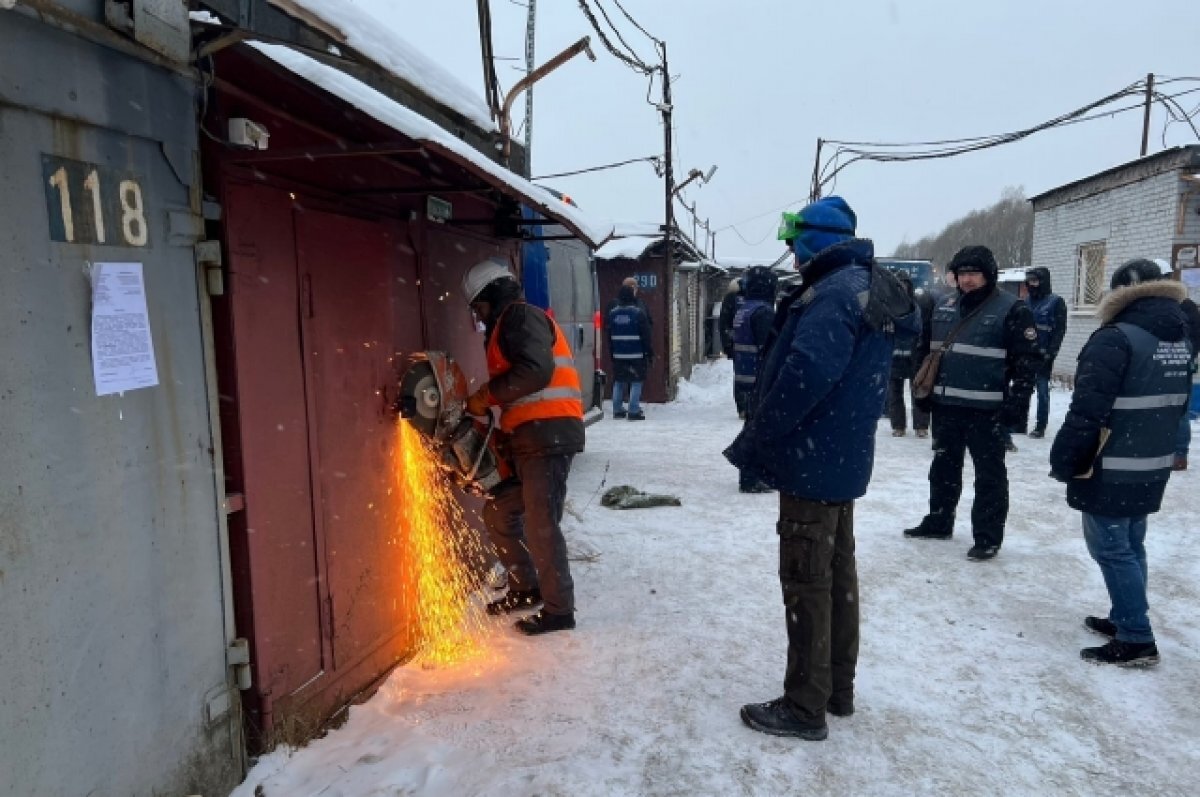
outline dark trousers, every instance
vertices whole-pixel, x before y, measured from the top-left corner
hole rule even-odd
[[[754,392],[754,388],[752,385],[747,387],[739,387],[735,384],[734,391],[734,398],[737,411],[740,415],[746,414],[749,409]]]
[[[1050,378],[1049,374],[1039,374],[1035,376],[1036,392],[1036,413],[1035,428],[1044,432],[1048,423],[1049,407],[1049,386]]]
[[[518,457],[513,461],[518,481],[504,486],[484,506],[483,520],[500,560],[508,571],[510,590],[526,590],[540,588],[546,613],[569,614],[575,610],[573,582],[568,561],[566,544],[560,525],[563,512],[569,472],[573,455],[562,454],[542,457]]]
[[[907,413],[905,403],[905,378],[894,378],[889,378],[888,395],[888,409],[892,430],[906,430]],[[913,429],[918,430],[925,430],[929,428],[929,414],[919,409],[914,400],[912,413],[913,417]]]
[[[780,540],[780,575],[788,636],[788,652],[784,691],[794,711],[805,723],[824,724],[826,706],[832,700],[840,702],[852,700],[859,641],[859,607],[853,526],[853,503],[828,504],[781,493],[778,529]]]
[[[1002,544],[1009,502],[1003,430],[999,427],[992,412],[951,406],[935,405],[932,415],[932,429],[934,458],[929,471],[930,491],[929,523],[934,527],[946,530],[952,529],[962,489],[962,473],[966,451],[970,452],[975,470],[975,498],[971,516],[974,538],[977,544],[998,546]]]

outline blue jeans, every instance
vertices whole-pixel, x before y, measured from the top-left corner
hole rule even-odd
[[[1189,411],[1181,418],[1176,438],[1175,453],[1177,457],[1187,458],[1189,453],[1191,438],[1191,421],[1196,419],[1200,414]]]
[[[1148,617],[1147,583],[1148,575],[1144,542],[1147,526],[1146,515],[1120,518],[1096,515],[1084,512],[1082,516],[1085,541],[1092,557],[1100,567],[1111,601],[1110,619],[1117,627],[1116,639],[1124,642],[1141,643],[1153,642],[1154,638]]]
[[[1050,380],[1049,375],[1037,374],[1035,383],[1037,400],[1035,429],[1044,431],[1048,425],[1049,405],[1049,384]]]
[[[643,383],[639,382],[628,383],[617,381],[613,383],[612,394],[612,405],[614,413],[620,413],[624,411],[623,405],[624,389],[627,384],[630,386],[629,391],[629,406],[628,410],[630,414],[638,414],[641,412],[640,407],[640,399]]]

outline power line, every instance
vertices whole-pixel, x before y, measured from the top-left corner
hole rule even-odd
[[[599,24],[595,16],[585,0],[578,0],[579,6],[603,45],[613,56],[624,63],[635,71],[645,75],[653,74],[654,69],[637,58],[635,53],[633,58],[617,50]]]
[[[607,170],[641,162],[650,162],[655,168],[656,172],[661,171],[661,157],[656,155],[630,159],[613,163],[584,168],[577,170],[539,176],[530,179],[535,181],[583,174]]]
[[[626,18],[630,22],[649,39],[657,45],[661,46],[663,42],[649,33],[647,30],[632,17],[619,0],[613,0],[614,3],[621,12]]]
[[[1082,107],[1032,127],[1009,133],[965,139],[928,142],[914,142],[898,145],[839,145],[836,151],[819,170],[817,183],[814,187],[817,191],[827,183],[835,179],[839,173],[850,165],[861,160],[884,162],[942,159],[1018,141],[1043,130],[1080,120],[1094,110],[1115,101],[1141,92],[1145,82],[1138,81],[1122,89]],[[885,152],[859,149],[860,146],[886,146],[893,149],[907,147],[920,147],[924,148],[909,152]],[[844,161],[840,161],[843,155],[853,156]]]

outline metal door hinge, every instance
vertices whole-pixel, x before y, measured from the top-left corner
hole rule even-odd
[[[198,242],[194,248],[197,265],[204,270],[207,291],[210,296],[220,296],[224,294],[223,258],[219,241],[206,240]]]
[[[250,665],[250,657],[248,640],[244,638],[237,638],[232,641],[227,648],[226,653],[227,666],[233,670],[238,689],[244,691],[250,689],[252,685],[252,681]]]

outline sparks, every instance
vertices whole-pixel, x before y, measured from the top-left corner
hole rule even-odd
[[[471,599],[480,586],[478,573],[484,572],[484,568],[476,565],[485,560],[481,542],[466,521],[445,475],[437,465],[436,456],[419,432],[406,422],[400,421],[396,474],[401,530],[408,542],[410,572],[415,580],[415,615],[423,645],[417,659],[426,666],[452,665],[477,659],[484,653],[484,641],[493,630],[479,604]]]

